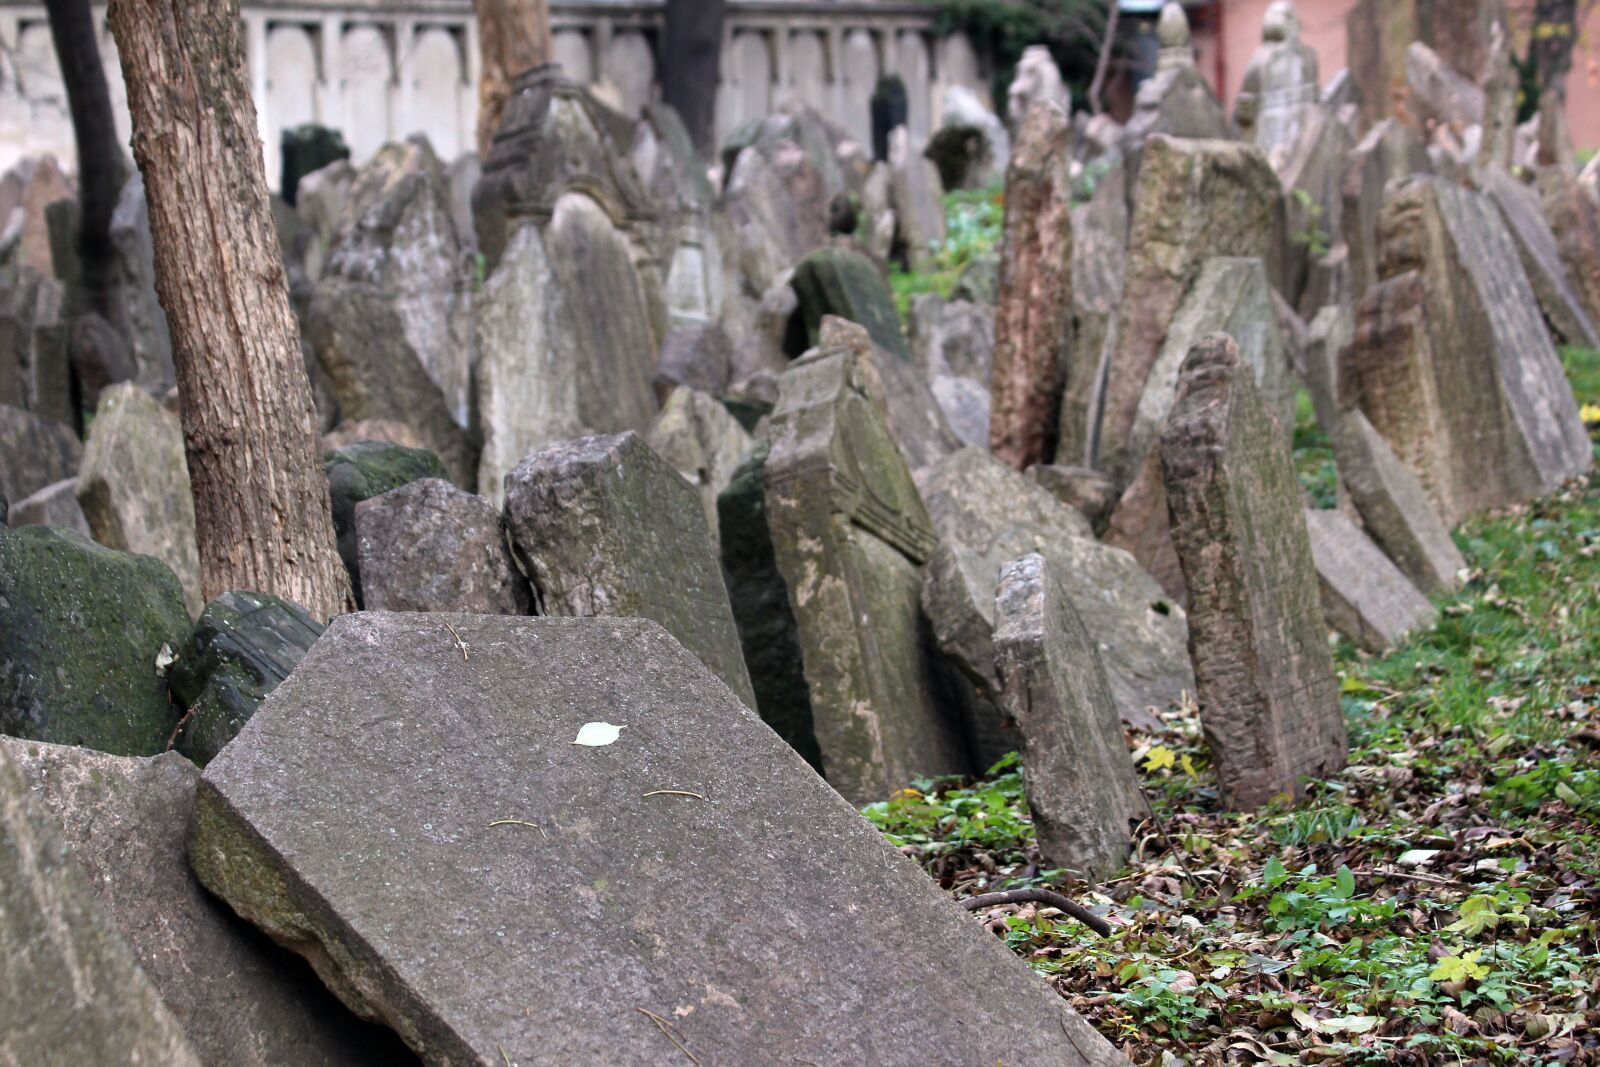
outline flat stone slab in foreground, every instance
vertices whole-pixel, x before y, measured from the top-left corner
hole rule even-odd
[[[1127,1062],[975,921],[958,910],[681,645],[648,620],[362,614],[340,618],[203,776],[193,824],[190,857],[203,883],[281,942],[298,949],[357,1014],[386,1021],[430,1064],[608,1065],[703,1064],[1110,1064]],[[615,742],[599,748],[575,745],[581,726],[599,720],[622,728]]]

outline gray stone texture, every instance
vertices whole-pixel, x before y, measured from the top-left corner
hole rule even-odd
[[[1189,592],[1189,647],[1195,671],[1202,724],[1218,774],[1223,802],[1234,809],[1254,809],[1280,794],[1299,795],[1303,776],[1329,774],[1343,766],[1347,751],[1346,731],[1320,606],[1317,578],[1302,510],[1301,491],[1287,443],[1256,393],[1253,373],[1230,338],[1216,333],[1197,343],[1180,375],[1179,394],[1160,444],[1174,542]]]
[[[791,284],[799,300],[799,313],[805,325],[808,346],[819,343],[822,320],[830,314],[864,326],[874,342],[901,359],[910,359],[910,352],[903,333],[893,294],[884,275],[866,256],[845,248],[833,247],[812,253],[797,265]]]
[[[540,615],[643,617],[661,624],[722,679],[747,706],[755,704],[713,537],[698,492],[638,435],[631,432],[552,444],[524,458],[506,482],[505,524],[517,558],[530,579]]]
[[[1214,90],[1196,67],[1190,29],[1183,7],[1174,1],[1163,5],[1157,28],[1159,48],[1156,72],[1142,83],[1135,98],[1133,114],[1127,124],[1125,147],[1135,172],[1142,166],[1142,153],[1150,138],[1157,135],[1186,139],[1230,140],[1237,134]]]
[[[1299,18],[1291,0],[1273,0],[1263,17],[1262,43],[1252,55],[1234,104],[1234,121],[1244,139],[1254,142],[1279,170],[1295,148],[1319,102],[1320,84],[1317,52],[1301,39]]]
[[[473,614],[529,614],[532,608],[527,581],[516,569],[506,543],[500,510],[484,498],[465,492],[441,479],[423,478],[362,501],[355,506],[355,532],[364,607],[368,610],[407,612],[459,612]]]
[[[1406,115],[1425,132],[1441,126],[1458,134],[1470,127],[1481,124],[1484,118],[1485,100],[1483,90],[1476,84],[1477,70],[1459,71],[1437,52],[1422,41],[1412,41],[1405,49],[1404,69],[1407,88]]]
[[[1343,242],[1347,246],[1351,293],[1359,301],[1378,280],[1379,240],[1378,229],[1386,186],[1391,179],[1432,171],[1428,153],[1414,132],[1394,119],[1384,119],[1373,126],[1347,157],[1342,189],[1341,227]]]
[[[1410,631],[1428,626],[1437,614],[1432,604],[1350,517],[1338,511],[1308,509],[1304,516],[1319,583],[1324,616],[1329,625],[1364,650],[1379,655],[1400,642]]]
[[[1000,567],[995,604],[994,658],[1002,689],[1001,700],[1023,737],[1024,784],[1044,866],[1065,868],[1086,879],[1106,877],[1124,864],[1129,848],[1129,820],[1144,816],[1140,788],[1099,653],[1062,578],[1065,564],[1031,553]]]
[[[924,270],[932,266],[934,253],[945,238],[944,190],[937,166],[924,155],[925,145],[908,127],[902,126],[890,132],[887,159],[891,176],[891,196],[897,220],[898,244],[903,247],[908,264],[914,270]]]
[[[54,483],[13,504],[10,509],[9,524],[13,527],[36,525],[51,525],[66,528],[87,537],[92,536],[86,519],[77,498],[77,480],[73,478]]]
[[[734,472],[754,444],[751,435],[715,396],[689,388],[679,387],[672,391],[646,438],[647,444],[678,471],[699,492],[714,543],[718,536],[717,497],[730,483]]]
[[[889,430],[912,472],[919,472],[959,449],[962,443],[952,429],[939,400],[920,368],[909,358],[903,358],[876,344],[863,326],[831,315],[822,321],[819,344],[823,348],[850,348],[864,374],[873,378],[873,392],[883,398]]]
[[[1073,348],[1065,369],[1055,462],[1072,466],[1086,463],[1095,420],[1091,409],[1122,297],[1129,253],[1128,244],[1130,217],[1127,167],[1120,148],[1112,147],[1084,164],[1075,186],[1071,216],[1072,256]]]
[[[0,404],[0,494],[13,501],[19,501],[48,486],[77,476],[83,452],[82,445],[69,426],[10,405]]]
[[[176,383],[167,321],[155,287],[154,252],[142,175],[133,167],[119,195],[111,223],[110,236],[113,249],[110,282],[112,310],[118,320],[113,324],[129,346],[136,382],[146,388],[160,393]]]
[[[991,399],[988,387],[994,351],[994,308],[962,300],[945,301],[934,294],[923,294],[912,299],[909,327],[913,358],[920,375],[927,383],[952,432],[965,445],[988,447]]]
[[[418,449],[377,441],[358,441],[325,454],[324,461],[329,483],[331,511],[339,553],[350,575],[357,604],[362,604],[359,544],[355,513],[358,504],[414,481],[427,478],[446,479],[450,476],[439,456],[425,449]]]
[[[1585,303],[1572,283],[1558,240],[1545,216],[1539,191],[1498,168],[1486,167],[1477,172],[1478,186],[1498,208],[1516,248],[1545,320],[1560,341],[1591,348],[1600,346],[1600,335]]]
[[[750,1063],[752,1034],[771,1060],[919,1065],[934,1060],[1107,1065],[1125,1061],[991,936],[957,910],[697,661],[655,624],[637,619],[526,619],[372,614],[343,617],[202,780],[189,847],[200,880],[253,922],[309,958],[327,983],[358,1014],[388,1022],[427,1063],[662,1064],[693,1056],[707,1067]],[[580,726],[599,719],[623,727],[612,746],[573,746]],[[464,662],[440,622],[449,620],[471,652]]]

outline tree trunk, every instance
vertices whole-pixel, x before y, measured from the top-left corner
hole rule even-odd
[[[666,102],[677,110],[697,148],[708,157],[714,154],[714,121],[725,8],[725,0],[667,0],[661,47],[663,96]]]
[[[551,40],[547,0],[474,0],[479,32],[480,52],[479,106],[477,141],[480,158],[486,159],[509,97],[513,80],[523,72],[551,61]]]
[[[109,19],[121,56],[134,132],[133,149],[146,186],[159,296],[170,330],[195,510],[203,594],[208,600],[230,589],[266,592],[297,602],[321,620],[353,608],[349,579],[336,551],[327,484],[319,453],[318,426],[270,206],[255,111],[249,91],[238,0],[111,0]]]
[[[1093,78],[1087,94],[1092,115],[1104,114],[1103,94],[1115,48],[1120,16],[1121,5],[1120,0],[1108,0],[1105,29]]]
[[[1566,101],[1566,86],[1572,63],[1578,32],[1577,16],[1578,0],[1537,0],[1531,46],[1534,54],[1538,79],[1542,90],[1556,92],[1562,102]]]
[[[126,176],[126,166],[118,136],[89,0],[47,0],[47,10],[54,46],[70,106],[77,152],[80,211],[78,246],[84,307],[77,309],[98,313],[109,321],[118,321],[110,306],[111,221]]]

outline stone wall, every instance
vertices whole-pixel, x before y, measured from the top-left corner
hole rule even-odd
[[[277,181],[279,132],[311,120],[341,129],[358,163],[388,141],[422,131],[446,160],[471,148],[477,105],[478,40],[471,0],[299,0],[243,0],[246,41],[269,178]],[[927,135],[946,85],[961,84],[988,97],[982,63],[965,36],[934,37],[931,8],[915,0],[729,0],[717,111],[719,140],[748,118],[764,116],[791,98],[812,105],[866,143],[870,138],[869,98],[881,73],[899,72],[908,84],[912,132]],[[604,83],[609,101],[634,114],[656,92],[657,45],[663,0],[553,0],[553,52],[570,76],[585,83]],[[24,156],[50,152],[67,164],[74,156],[69,116],[42,3],[37,0],[0,0],[0,172]],[[116,52],[105,34],[102,47],[122,134],[129,135]]]

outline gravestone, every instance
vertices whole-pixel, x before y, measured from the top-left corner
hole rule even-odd
[[[871,261],[859,253],[845,248],[833,247],[814,252],[797,265],[791,284],[799,300],[798,312],[804,322],[808,347],[814,347],[820,339],[822,320],[831,314],[864,326],[874,342],[904,361],[910,358],[893,295],[885,278]]]
[[[1540,168],[1536,181],[1542,210],[1556,241],[1558,254],[1575,291],[1591,322],[1595,322],[1600,314],[1600,195],[1588,189],[1568,171],[1555,167]]]
[[[1014,718],[1023,737],[1024,784],[1043,863],[1092,880],[1115,872],[1127,860],[1130,820],[1144,816],[1140,788],[1097,648],[1062,578],[1063,564],[1036,553],[1002,565],[996,591],[994,653],[1005,710]]]
[[[675,468],[699,493],[714,544],[718,536],[717,499],[752,446],[752,437],[720,401],[713,396],[693,389],[681,387],[672,391],[645,440],[650,448]]]
[[[1242,137],[1256,144],[1278,169],[1293,151],[1320,98],[1320,84],[1317,53],[1301,39],[1300,19],[1291,0],[1273,0],[1262,18],[1262,44],[1252,55],[1235,102],[1234,120]]]
[[[1351,294],[1359,301],[1379,279],[1378,270],[1379,247],[1378,230],[1385,190],[1390,180],[1414,174],[1430,172],[1432,168],[1425,147],[1411,130],[1394,119],[1384,119],[1373,126],[1347,157],[1342,189],[1341,226],[1343,241],[1347,247]]]
[[[917,369],[927,383],[951,430],[963,445],[987,447],[989,438],[991,401],[989,389],[994,347],[994,309],[966,301],[945,301],[934,294],[920,294],[911,300],[909,323],[910,340]]]
[[[843,343],[813,350],[794,362],[779,381],[780,396],[769,425],[770,454],[765,467],[765,506],[777,563],[797,623],[815,734],[831,785],[857,804],[882,797],[920,775],[964,772],[971,769],[955,715],[941,700],[936,658],[920,614],[921,568],[935,545],[927,514],[888,424],[877,378],[864,367],[854,347]]]
[[[324,457],[330,492],[331,513],[340,557],[350,575],[357,604],[362,604],[359,545],[355,511],[360,503],[420,479],[445,479],[450,477],[439,457],[429,451],[376,441],[359,441],[327,453]]]
[[[161,561],[105,548],[77,534],[55,527],[32,526],[14,530],[0,529],[0,734],[87,747],[123,755],[148,755],[164,750],[177,720],[157,660],[180,649],[191,627],[177,580]]]
[[[415,1062],[393,1035],[355,1019],[321,984],[302,960],[274,945],[204,892],[190,869],[186,853],[187,830],[200,774],[192,764],[172,752],[149,758],[111,756],[85,749],[0,738],[0,760],[12,759],[31,791],[34,804],[59,827],[75,868],[199,1056],[208,1064],[271,1067],[291,1063],[314,1067]],[[41,1049],[46,1063],[62,1048]]]
[[[1475,79],[1483,70],[1490,50],[1493,20],[1499,0],[1359,0],[1346,14],[1348,64],[1357,83],[1365,89],[1362,95],[1363,118],[1370,123],[1394,113],[1397,102],[1405,102],[1405,56],[1409,43],[1419,40],[1438,52],[1451,67]]]
[[[1129,214],[1127,169],[1121,149],[1113,146],[1086,164],[1075,185],[1075,196],[1071,216],[1072,240],[1072,295],[1074,322],[1071,357],[1065,367],[1055,462],[1068,465],[1087,464],[1091,437],[1096,419],[1092,407],[1123,292],[1128,259]]]
[[[1413,41],[1406,49],[1404,56],[1404,73],[1408,91],[1405,116],[1424,134],[1430,134],[1438,127],[1461,136],[1469,127],[1480,126],[1484,119],[1485,99],[1483,91],[1474,80],[1476,72],[1470,77],[1451,66],[1447,60],[1422,41]]]
[[[202,767],[235,737],[269,692],[288,675],[325,629],[300,606],[271,594],[237,591],[222,594],[207,605],[168,673],[172,697],[185,711],[180,732],[176,733],[176,749]]]
[[[67,479],[41,489],[11,506],[9,524],[13,527],[36,525],[50,525],[66,528],[87,538],[92,536],[86,519],[77,499],[77,479]]]
[[[77,476],[82,456],[82,445],[69,426],[10,405],[0,405],[0,494],[14,501],[19,501],[48,486]]]
[[[1157,725],[1149,708],[1164,709],[1194,684],[1185,649],[1185,617],[1128,553],[1096,541],[1085,518],[981,449],[967,448],[946,459],[924,475],[920,485],[939,543],[928,566],[922,602],[940,646],[987,696],[998,700],[999,682],[993,663],[992,641],[995,583],[1002,564],[1037,550],[1063,566],[1059,576],[1080,613],[1095,620],[1098,651],[1104,661],[1117,711],[1131,724],[1145,729]],[[993,736],[996,724],[989,723],[972,730],[978,736]]]
[[[550,445],[526,457],[506,480],[505,524],[521,569],[529,575],[538,613],[562,616],[621,616],[649,618],[661,624],[718,675],[746,705],[755,705],[715,547],[697,491],[635,433],[584,438]]]
[[[1140,84],[1134,103],[1134,112],[1128,122],[1123,148],[1129,160],[1131,172],[1136,174],[1142,165],[1142,155],[1148,140],[1157,134],[1180,139],[1228,140],[1237,133],[1214,89],[1196,67],[1190,24],[1182,4],[1170,0],[1162,6],[1157,25],[1158,51],[1155,73]]]
[[[1018,470],[1051,458],[1058,429],[1061,383],[1070,359],[1095,357],[1075,350],[1072,343],[1073,241],[1067,119],[1058,109],[1046,106],[1032,109],[1022,124],[1006,179],[1005,210],[991,387],[990,448],[1005,462]]]
[[[749,1062],[752,1033],[772,1060],[916,1065],[939,1059],[1061,1065],[1125,1063],[1040,981],[835,795],[699,662],[653,622],[636,619],[524,619],[374,614],[342,617],[234,744],[206,770],[197,799],[189,855],[202,882],[244,916],[309,957],[325,981],[357,1014],[384,1020],[427,1062],[670,1063],[687,1056],[709,1065]],[[612,745],[574,746],[580,727],[601,720],[620,728]],[[463,661],[443,622],[452,624],[471,657]]]
[[[929,270],[934,266],[934,256],[946,237],[943,189],[937,166],[924,155],[925,144],[904,125],[890,133],[888,162],[891,176],[891,194],[897,220],[898,242],[903,248],[908,265],[915,271]]]
[[[0,747],[0,951],[6,961],[5,980],[0,982],[0,1060],[18,1064],[169,1065],[173,1067],[201,1067],[182,1029],[92,893],[84,875],[77,869],[60,831],[36,801],[11,755]]]
[[[835,316],[823,318],[818,345],[824,348],[850,348],[863,372],[874,380],[873,393],[883,398],[888,427],[906,462],[915,474],[959,449],[961,445],[944,414],[943,408],[919,367],[910,359],[897,356],[876,344],[863,326]]]
[[[1180,375],[1178,395],[1160,444],[1173,538],[1189,593],[1189,646],[1195,672],[1201,721],[1216,769],[1224,805],[1250,810],[1281,794],[1299,795],[1303,776],[1331,774],[1345,764],[1346,732],[1320,607],[1316,573],[1302,511],[1301,491],[1287,442],[1257,395],[1252,372],[1229,337],[1217,333],[1201,340],[1191,352]]]
[[[1540,194],[1535,188],[1496,168],[1486,167],[1477,174],[1478,188],[1488,195],[1498,209],[1514,244],[1545,320],[1563,343],[1600,348],[1600,334],[1585,302],[1574,285],[1557,237],[1545,216]]]
[[[1017,62],[1014,79],[1008,88],[1007,101],[1008,117],[1014,128],[1019,128],[1039,103],[1048,104],[1065,115],[1071,112],[1071,96],[1048,45],[1028,45]]]
[[[182,429],[178,417],[133,383],[122,383],[104,391],[89,433],[77,486],[78,499],[95,540],[106,546],[155,557],[167,564],[179,578],[190,615],[198,615],[203,606],[193,500]]]
[[[1433,606],[1356,523],[1340,511],[1308,509],[1304,514],[1319,585],[1326,623],[1364,650],[1379,655],[1396,645],[1411,631],[1427,627],[1437,614]]]
[[[368,610],[489,614],[528,614],[532,606],[526,580],[517,570],[506,545],[499,509],[484,498],[464,492],[443,480],[425,477],[359,502],[353,511],[364,607]]]

